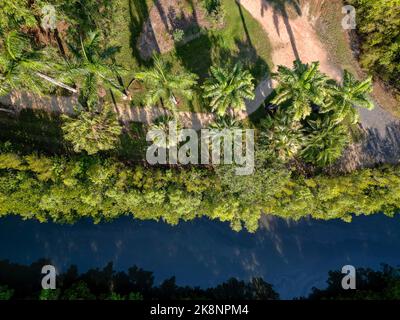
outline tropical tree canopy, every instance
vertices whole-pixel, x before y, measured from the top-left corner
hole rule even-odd
[[[269,115],[264,119],[262,120],[261,125],[262,130],[260,134],[261,143],[266,146],[269,152],[277,156],[280,160],[285,161],[295,157],[304,145],[304,136],[301,128],[301,124],[297,121],[293,121],[292,117],[286,112],[280,108],[274,115]]]
[[[214,112],[221,116],[224,115],[229,108],[236,110],[241,110],[245,109],[245,99],[255,99],[253,77],[248,70],[242,70],[241,64],[237,64],[231,69],[216,67],[211,67],[211,78],[207,79],[202,87],[204,91],[203,97],[210,100],[210,106]]]
[[[31,40],[25,35],[15,31],[6,34],[3,43],[3,47],[0,53],[0,95],[8,94],[10,91],[18,89],[25,89],[33,92],[40,93],[46,88],[42,80],[38,75],[39,72],[49,71],[51,67],[51,63],[49,62],[49,57],[46,57],[46,52],[37,50],[34,49],[31,44]]]
[[[320,106],[324,104],[324,100],[326,96],[326,84],[328,77],[319,71],[319,62],[314,62],[310,64],[305,64],[298,60],[295,60],[293,69],[283,66],[278,66],[278,72],[272,76],[278,80],[279,84],[276,90],[277,94],[271,102],[274,104],[280,105],[286,102],[290,103],[290,111],[293,115],[293,120],[298,121],[304,119],[312,113],[312,103]]]
[[[177,106],[178,103],[177,98],[178,95],[190,100],[193,95],[193,88],[197,83],[197,75],[185,72],[179,73],[175,73],[171,71],[171,66],[156,56],[154,58],[154,67],[148,70],[141,72],[135,74],[135,78],[145,84],[147,91],[144,100],[145,106],[153,106],[160,102],[172,111],[176,118]]]
[[[125,100],[129,98],[121,84],[119,83],[118,78],[125,70],[112,60],[112,59],[119,50],[119,47],[113,46],[102,49],[100,43],[100,32],[90,31],[85,39],[80,38],[80,42],[78,46],[68,45],[73,57],[72,62],[67,65],[65,74],[62,76],[66,81],[75,82],[78,80],[81,84],[81,96],[85,96],[86,102],[89,105],[97,100],[99,86],[106,89],[110,89],[115,93],[122,95]]]
[[[110,105],[106,104],[100,110],[96,112],[92,110],[86,111],[81,111],[77,117],[71,117],[64,115],[63,118],[65,122],[62,128],[65,140],[71,142],[75,152],[86,151],[89,155],[94,154],[100,151],[109,150],[115,148],[122,130],[117,118]]]
[[[330,103],[327,104],[326,109],[333,111],[333,120],[337,123],[347,120],[351,123],[357,123],[359,119],[359,114],[355,107],[362,107],[370,110],[374,108],[374,104],[368,97],[368,93],[372,92],[372,76],[362,81],[358,81],[351,73],[346,70],[344,70],[343,85],[334,85],[330,87]]]
[[[302,151],[302,158],[306,161],[322,167],[334,163],[342,154],[343,150],[349,142],[350,139],[347,127],[342,124],[336,124],[327,116],[314,120],[307,120],[308,128],[306,128],[307,133],[308,133],[304,148]]]

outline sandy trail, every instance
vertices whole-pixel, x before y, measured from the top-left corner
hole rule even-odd
[[[320,61],[320,69],[331,77],[337,80],[341,80],[342,74],[341,69],[331,63],[329,59],[329,56],[319,38],[307,14],[307,9],[301,11],[304,12],[293,19],[286,18],[270,4],[264,0],[237,0],[241,5],[260,23],[267,33],[273,49],[272,58],[275,68],[279,65],[291,67],[293,62],[297,58],[304,62],[309,63],[315,61]]]

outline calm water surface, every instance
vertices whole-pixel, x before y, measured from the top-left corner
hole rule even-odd
[[[207,287],[225,281],[231,276],[247,280],[253,276],[262,276],[267,282],[271,282],[284,299],[307,294],[313,286],[323,287],[327,278],[327,272],[332,269],[338,269],[347,264],[377,268],[382,261],[395,266],[400,265],[400,217],[390,218],[380,215],[355,218],[353,222],[304,220],[295,223],[276,218],[266,219],[261,229],[255,234],[231,231],[228,224],[202,219],[180,224],[173,227],[163,223],[137,221],[127,217],[121,218],[113,222],[95,225],[88,220],[83,220],[74,225],[41,224],[35,221],[23,221],[16,217],[0,218],[0,259],[8,259],[13,262],[30,263],[42,257],[51,259],[59,270],[64,270],[71,264],[76,264],[81,272],[93,267],[102,267],[111,260],[117,270],[124,270],[135,264],[146,270],[154,271],[157,283],[175,274],[178,284]]]

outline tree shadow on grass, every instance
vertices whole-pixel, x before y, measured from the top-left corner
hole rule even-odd
[[[42,110],[22,109],[17,116],[11,116],[0,112],[0,141],[5,142],[10,141],[20,151],[27,153],[38,151],[48,154],[58,154],[69,153],[70,151],[63,138],[62,128],[61,130],[62,121],[58,115],[49,113]]]
[[[137,45],[138,40],[141,33],[145,24],[149,17],[149,9],[147,3],[143,0],[128,0],[129,14],[130,18],[129,27],[131,35],[130,36],[130,47],[133,55],[141,66],[147,63],[141,58]],[[147,30],[147,34],[152,37],[153,43],[157,44],[156,38],[153,30],[150,24],[149,26],[150,30]]]

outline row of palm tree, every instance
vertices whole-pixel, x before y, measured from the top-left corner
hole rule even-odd
[[[343,83],[339,84],[320,72],[318,61],[307,65],[296,59],[292,69],[282,66],[278,67],[278,71],[274,76],[279,82],[275,96],[271,102],[279,107],[274,114],[269,114],[261,123],[262,131],[260,135],[262,143],[270,154],[282,161],[287,161],[299,156],[306,161],[320,166],[324,166],[334,163],[341,155],[343,150],[350,140],[349,126],[357,122],[359,116],[356,107],[373,108],[373,103],[369,100],[368,95],[372,90],[372,78],[361,81],[357,80],[350,72],[344,71]]]
[[[201,87],[203,91],[203,98],[209,101],[211,109],[219,116],[223,116],[231,109],[237,111],[245,109],[245,99],[254,99],[254,79],[250,72],[242,69],[241,64],[235,64],[232,69],[220,67],[211,67],[211,77],[207,79]],[[194,74],[185,72],[179,73],[172,72],[170,65],[156,56],[154,59],[154,67],[150,69],[135,74],[135,79],[143,82],[147,90],[144,101],[147,106],[152,106],[160,102],[162,106],[170,109],[175,117],[177,117],[178,96],[190,100],[194,97],[194,88],[197,84],[198,77]]]
[[[326,113],[331,112],[332,116],[332,122],[339,123],[346,120],[350,123],[355,123],[359,120],[357,111],[354,107],[356,106],[371,109],[374,107],[372,102],[368,99],[368,95],[372,90],[372,78],[370,77],[362,81],[356,80],[354,76],[346,70],[344,72],[343,83],[339,84],[329,78],[319,70],[319,62],[314,62],[310,64],[305,64],[298,60],[295,60],[293,69],[283,66],[279,66],[278,72],[273,76],[278,80],[279,84],[276,97],[272,100],[272,104],[282,105],[289,101],[290,112],[293,114],[293,120],[298,121],[303,120],[311,114],[313,106],[318,107],[320,113]]]

